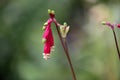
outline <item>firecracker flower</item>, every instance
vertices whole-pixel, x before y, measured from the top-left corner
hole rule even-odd
[[[42,29],[44,30],[42,41],[44,43],[44,47],[43,58],[46,60],[51,57],[50,56],[51,51],[54,51],[54,40],[51,28],[51,24],[53,21],[54,16],[54,12],[52,9],[51,13],[49,9],[48,12],[50,14],[50,18],[48,19],[46,23],[44,23],[44,25]]]

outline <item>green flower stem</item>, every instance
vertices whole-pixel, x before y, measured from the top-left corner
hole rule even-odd
[[[68,48],[66,43],[66,39],[63,40],[58,27],[60,27],[57,25],[60,25],[55,22],[53,23],[55,23],[58,34],[59,37],[62,45],[64,49],[65,53],[69,63],[71,71],[73,78],[73,80],[76,80],[76,77],[73,67],[69,54]]]
[[[120,51],[118,46],[116,34],[114,30],[115,29],[112,29],[115,41],[117,51],[119,58],[120,61]]]

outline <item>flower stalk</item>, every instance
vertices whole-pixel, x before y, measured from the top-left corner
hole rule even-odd
[[[115,41],[117,51],[119,58],[120,61],[120,51],[118,45],[116,34],[113,28],[112,32],[113,30],[113,33]]]
[[[120,24],[112,24],[109,22],[104,22],[103,20],[102,24],[105,25],[106,25],[112,29],[115,42],[118,55],[120,61],[120,51],[118,45],[116,34],[114,28],[116,25],[119,29],[120,28]]]
[[[58,34],[59,37],[63,48],[65,52],[66,56],[70,66],[71,71],[73,78],[73,80],[76,80],[76,77],[73,67],[69,54],[68,47],[67,48],[66,38],[63,39],[65,40],[63,40],[59,30],[58,25],[55,21],[54,23],[55,23]]]
[[[42,41],[44,44],[44,50],[43,57],[45,60],[49,60],[47,59],[50,58],[50,51],[51,53],[53,46],[54,48],[54,41],[51,28],[51,23],[53,22],[55,24],[58,35],[61,43],[66,55],[70,68],[72,74],[73,80],[76,80],[76,77],[73,67],[69,53],[66,41],[66,37],[69,30],[69,26],[67,26],[67,23],[62,24],[64,25],[59,24],[55,18],[55,14],[54,10],[52,10],[48,9],[48,14],[49,12],[50,17],[47,21],[46,24],[45,22],[43,27],[42,30],[44,30],[43,38]]]

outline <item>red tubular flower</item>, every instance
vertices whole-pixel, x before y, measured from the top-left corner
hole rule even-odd
[[[49,57],[50,59],[50,54],[51,50],[54,45],[54,41],[51,28],[52,19],[50,19],[52,18],[48,19],[47,24],[45,26],[45,30],[43,34],[43,37],[44,47],[43,57],[46,61]]]
[[[42,41],[44,42],[44,49],[43,53],[43,57],[46,61],[49,57],[50,59],[50,52],[54,50],[54,41],[51,28],[51,23],[52,23],[55,16],[55,14],[54,10],[50,10],[49,8],[48,12],[50,16],[50,17],[44,25],[43,27],[44,33],[43,32],[43,37]]]

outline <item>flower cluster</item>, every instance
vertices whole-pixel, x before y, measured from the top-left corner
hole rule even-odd
[[[43,58],[46,60],[51,57],[50,56],[51,51],[54,51],[54,40],[51,28],[51,24],[52,22],[56,24],[56,25],[60,27],[60,30],[62,38],[65,38],[69,30],[69,25],[68,27],[66,23],[64,23],[64,25],[59,24],[55,18],[55,14],[54,10],[50,10],[49,8],[48,12],[50,16],[50,18],[46,21],[48,22],[45,22],[43,27],[42,30],[44,30],[42,41],[44,44]]]

